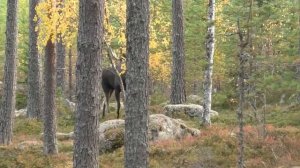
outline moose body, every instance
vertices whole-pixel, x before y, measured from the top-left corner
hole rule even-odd
[[[120,80],[114,69],[110,68],[106,69],[103,69],[102,74],[102,87],[105,94],[106,102],[106,106],[104,103],[103,110],[103,118],[105,115],[105,109],[107,105],[107,110],[109,113],[109,100],[111,96],[113,91],[115,91],[115,96],[117,103],[117,118],[119,118],[120,104],[120,100],[121,84]],[[121,75],[122,81],[124,86],[124,90],[126,88],[125,79],[125,77],[126,73],[122,74]]]

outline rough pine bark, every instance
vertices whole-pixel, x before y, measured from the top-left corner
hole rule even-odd
[[[62,40],[63,40],[60,33],[59,32],[56,44],[56,51],[57,55],[56,64],[56,88],[63,92],[64,94],[64,89],[65,89],[64,85],[65,77],[65,61],[66,49],[64,44]],[[57,8],[59,9],[58,13],[61,14],[61,10],[64,6],[64,0],[56,0],[57,2]],[[59,22],[59,24],[65,24],[60,22]]]
[[[57,42],[56,45],[57,58],[56,69],[56,87],[59,89],[63,92],[64,92],[65,86],[64,88],[65,82],[65,54],[66,56],[65,46],[62,41],[62,39],[63,38],[59,37]]]
[[[3,95],[1,103],[0,116],[0,144],[7,145],[11,144],[13,135],[12,129],[13,127],[13,122],[15,107],[15,99],[16,77],[16,72],[17,50],[17,36],[18,32],[17,21],[17,16],[18,0],[7,0],[7,9],[6,32],[6,36],[5,59],[6,57],[4,68],[4,82]]]
[[[215,27],[214,23],[215,19],[215,0],[209,0],[208,9],[208,28],[206,40],[206,54],[207,64],[205,68],[204,87],[204,105],[203,103],[204,110],[202,118],[202,124],[206,126],[207,126],[211,125],[210,114],[211,107],[212,91],[212,84],[213,64],[214,51],[215,39]]]
[[[39,63],[39,59],[38,46],[37,41],[38,33],[39,32],[35,31],[35,28],[38,24],[38,22],[33,20],[36,15],[36,11],[35,8],[38,4],[40,0],[30,0],[29,3],[29,51],[28,72],[28,90],[27,111],[27,117],[32,118],[37,118],[41,119],[42,117],[41,113],[42,109],[41,102],[42,97],[41,92],[40,72]]]
[[[100,87],[102,47],[104,8],[104,0],[80,0],[79,7],[79,24],[77,48],[78,52],[78,57],[76,67],[76,98],[77,106],[75,114],[76,121],[75,126],[74,152],[73,159],[73,168],[98,168],[99,140],[98,129],[99,123],[100,101]]]
[[[246,75],[245,71],[246,67],[246,64],[249,58],[247,52],[246,54],[245,49],[249,42],[249,31],[248,29],[247,39],[244,40],[244,36],[242,32],[240,27],[239,20],[238,21],[238,34],[240,43],[239,44],[239,51],[238,55],[239,59],[239,66],[238,79],[239,101],[237,113],[237,117],[239,126],[238,141],[238,158],[237,167],[240,168],[245,168],[244,161],[244,115],[245,93],[245,83]]]
[[[72,65],[72,50],[70,46],[69,51],[69,56],[68,60],[69,58],[68,69],[68,73],[69,81],[68,83],[69,87],[68,91],[69,89],[69,100],[72,101],[72,96],[73,90],[72,79],[73,81],[72,76],[72,70],[73,72]]]
[[[172,69],[171,93],[170,98],[170,103],[173,104],[181,104],[185,102],[186,101],[185,88],[185,84],[184,77],[185,69],[184,65],[185,65],[184,46],[184,42],[183,21],[183,7],[182,0],[172,0],[172,22],[173,26],[172,37],[173,42],[172,47],[173,60]]]
[[[148,127],[148,75],[149,53],[149,0],[142,0],[138,1],[134,0],[127,0],[126,37],[127,42],[126,53],[126,65],[127,69],[126,78],[126,91],[125,114],[125,168],[144,168],[148,167],[148,139],[147,135]]]
[[[55,45],[51,40],[51,38],[49,38],[46,45],[45,50],[44,71],[44,102],[44,153],[47,154],[54,154],[58,153],[57,145],[56,130],[56,116],[55,95],[56,87],[55,78]]]

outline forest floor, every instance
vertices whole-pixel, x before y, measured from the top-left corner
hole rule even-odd
[[[234,110],[227,110],[223,111],[219,110],[219,116],[212,119],[213,123],[211,127],[206,129],[201,127],[198,120],[186,118],[184,119],[189,126],[199,128],[202,134],[198,137],[187,137],[181,140],[165,140],[149,144],[150,167],[159,168],[219,168],[236,167],[237,151],[237,138],[236,115]],[[246,111],[245,138],[245,163],[247,168],[287,168],[295,166],[300,166],[300,105],[292,106],[270,106],[266,108],[266,134],[264,139],[261,135],[261,125],[252,121],[250,116]],[[16,117],[14,127],[14,137],[13,144],[8,147],[0,147],[0,168],[10,168],[21,167],[30,168],[35,167],[48,168],[65,168],[72,167],[72,158],[73,142],[70,140],[58,140],[59,154],[54,156],[45,156],[42,151],[42,141],[41,137],[42,127],[42,123],[35,120],[30,120],[23,117]],[[99,156],[100,163],[101,167],[108,168],[122,168],[124,159],[123,148],[119,148],[113,152],[106,153]],[[64,105],[58,104],[58,132],[69,132],[73,131],[74,121],[74,116]],[[159,106],[151,106],[149,110],[154,113],[161,113],[163,109]],[[113,119],[117,116],[113,108],[105,119]]]

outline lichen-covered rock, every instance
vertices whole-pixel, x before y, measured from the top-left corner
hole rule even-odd
[[[201,132],[198,130],[193,128],[189,128],[182,120],[178,119],[173,119],[169,117],[162,114],[155,114],[150,116],[149,129],[148,136],[151,141],[166,139],[180,139],[188,135],[194,136],[198,136]]]
[[[156,141],[164,139],[180,139],[186,136],[196,136],[200,135],[200,130],[193,128],[188,127],[182,120],[178,119],[174,119],[169,117],[162,114],[154,114],[149,116],[149,122],[148,137],[150,141]],[[116,119],[114,120],[109,120],[104,122],[100,124],[98,131],[99,131],[99,147],[100,153],[111,151],[123,146],[124,144],[125,121],[121,119]],[[74,132],[68,133],[57,133],[57,138],[60,140],[64,140],[74,138]]]
[[[180,114],[184,114],[190,117],[194,117],[201,118],[203,114],[204,110],[203,106],[195,104],[174,104],[176,105],[169,104],[171,105],[166,105],[164,108],[164,114],[170,117],[177,117],[182,115]],[[210,113],[211,117],[217,116],[218,114],[219,113],[211,109]]]
[[[120,147],[123,146],[124,142],[125,123],[125,121],[121,119],[118,119],[114,120],[109,120],[104,122],[100,124],[99,129],[99,149],[100,153],[106,152],[107,151],[111,151]]]
[[[150,141],[156,141],[164,139],[180,139],[188,135],[192,136],[196,136],[200,135],[200,130],[192,128],[187,127],[182,120],[174,119],[171,118],[162,114],[156,114],[150,115],[149,128],[148,133],[148,137]],[[125,124],[124,120],[119,119],[117,120],[111,120],[101,123],[99,128],[100,150],[101,153],[108,151],[112,151],[124,145],[124,140]]]

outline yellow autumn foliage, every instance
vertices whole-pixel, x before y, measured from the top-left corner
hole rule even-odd
[[[78,26],[78,1],[74,0],[57,1],[53,0],[47,0],[38,4],[36,8],[37,16],[35,16],[35,20],[39,20],[40,23],[36,29],[39,33],[38,38],[39,51],[41,51],[46,44],[49,38],[51,37],[52,42],[56,42],[58,35],[62,37],[63,43],[69,48],[75,41],[77,36]]]

